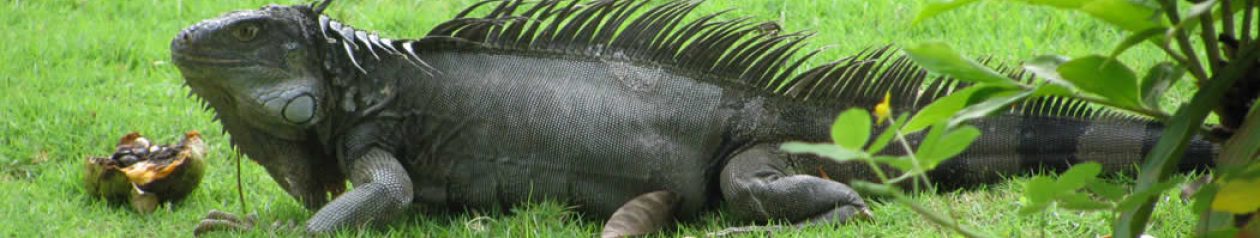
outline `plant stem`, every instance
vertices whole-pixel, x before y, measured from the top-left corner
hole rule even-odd
[[[1196,77],[1196,84],[1201,86],[1208,76],[1191,44],[1188,34],[1184,31],[1177,28],[1173,28],[1176,39],[1175,39],[1187,62],[1183,65]],[[1165,14],[1171,23],[1180,23],[1181,21],[1176,4],[1176,0],[1164,0],[1160,2],[1164,9]]]
[[[1254,0],[1244,0],[1244,5],[1242,25],[1240,32],[1238,36],[1240,43],[1237,47],[1241,47],[1250,43],[1251,39],[1250,32],[1251,34],[1251,27],[1253,14]]]
[[[921,177],[926,186],[932,184],[926,175],[926,171],[921,167],[917,158],[913,153],[908,153],[908,155],[911,160],[915,170],[917,171],[924,172]],[[904,136],[899,129],[894,129],[895,136],[906,151],[911,151],[908,140],[906,140]],[[933,130],[937,129],[941,129],[943,130],[948,128],[933,128]]]
[[[1181,55],[1169,46],[1168,42],[1165,42],[1158,45],[1158,47],[1165,52],[1168,56],[1172,58],[1176,61],[1181,65],[1187,65],[1188,61],[1185,57]]]
[[[1234,17],[1232,9],[1232,0],[1221,0],[1221,5],[1223,10],[1222,23],[1222,35],[1232,38],[1234,37]],[[1208,14],[1209,20],[1212,14]]]
[[[1222,62],[1224,62],[1221,53],[1215,27],[1213,23],[1212,15],[1211,13],[1200,16],[1200,21],[1202,29],[1200,33],[1207,55],[1207,64],[1213,73],[1219,72]],[[1225,8],[1225,12],[1230,12],[1227,5],[1221,5]],[[1230,1],[1226,0],[1222,3]],[[1226,33],[1227,36],[1230,33]]]
[[[880,180],[881,183],[888,183],[889,179],[885,173],[883,173],[883,171],[878,164],[877,164],[872,160],[868,159],[864,159],[864,160],[868,165],[871,169],[877,176]]]

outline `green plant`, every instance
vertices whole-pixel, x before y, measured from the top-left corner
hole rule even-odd
[[[1260,23],[1255,23],[1256,1],[1194,1],[1191,7],[1179,7],[1176,0],[1020,0],[1016,2],[1080,12],[1108,23],[1130,34],[1109,53],[1072,58],[1056,55],[1038,57],[1027,61],[1023,66],[1043,80],[1026,83],[1007,78],[980,64],[970,61],[943,44],[924,44],[906,49],[913,59],[931,71],[978,83],[977,87],[997,88],[1004,93],[968,107],[953,115],[950,124],[985,114],[985,103],[1005,105],[1027,96],[1059,96],[1072,97],[1154,118],[1167,124],[1163,136],[1148,154],[1140,168],[1133,193],[1124,194],[1118,185],[1094,182],[1098,172],[1097,164],[1082,164],[1074,167],[1057,180],[1041,177],[1033,178],[1028,184],[1025,196],[1031,203],[1023,210],[1032,213],[1043,209],[1053,202],[1064,208],[1085,210],[1110,209],[1118,214],[1113,223],[1114,237],[1134,237],[1143,233],[1156,202],[1154,195],[1174,187],[1175,183],[1169,177],[1191,138],[1198,133],[1221,143],[1216,173],[1217,182],[1208,184],[1196,195],[1195,209],[1201,214],[1196,232],[1199,236],[1231,236],[1240,232],[1260,232],[1255,225],[1235,228],[1232,214],[1253,214],[1260,206],[1260,200],[1244,198],[1256,194],[1254,186],[1260,183],[1260,119],[1255,99],[1260,89],[1260,71],[1255,71],[1260,54],[1254,33],[1260,33]],[[1175,62],[1156,64],[1141,78],[1117,57],[1133,46],[1142,43],[1154,44]],[[1159,108],[1156,101],[1172,83],[1183,77],[1187,70],[1199,89],[1189,103],[1170,114]],[[947,11],[978,2],[974,0],[959,0],[928,5],[914,21],[921,21]],[[1214,111],[1222,123],[1209,129],[1203,121]],[[1081,193],[1083,189],[1093,192],[1097,197]]]

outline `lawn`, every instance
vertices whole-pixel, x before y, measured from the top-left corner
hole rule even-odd
[[[306,1],[167,1],[6,0],[0,7],[1,41],[0,62],[0,218],[0,237],[159,237],[190,236],[193,225],[211,208],[240,213],[242,205],[236,195],[236,160],[243,159],[232,152],[218,124],[190,97],[176,68],[169,63],[169,40],[184,27],[231,10],[256,8],[269,3],[294,4]],[[705,14],[735,8],[728,16],[751,16],[755,19],[780,22],[787,31],[807,30],[818,33],[811,46],[830,48],[817,58],[816,64],[872,47],[942,40],[969,54],[990,56],[997,62],[1015,63],[1041,54],[1058,53],[1073,56],[1110,50],[1124,35],[1083,15],[991,2],[953,12],[915,26],[909,22],[928,0],[886,1],[842,0],[710,0],[697,11]],[[88,198],[82,189],[81,174],[84,158],[109,154],[119,136],[137,130],[159,141],[172,142],[186,130],[201,130],[210,145],[209,168],[201,187],[185,202],[145,215]],[[918,199],[936,209],[948,209],[965,224],[1002,237],[1021,236],[1095,237],[1109,232],[1108,213],[1055,210],[1031,216],[1017,215],[1024,178],[1004,183],[958,192],[918,195]],[[564,204],[542,203],[505,214],[439,214],[433,212],[410,216],[381,231],[348,231],[343,235],[430,236],[593,236],[603,223],[566,212]],[[328,14],[354,26],[394,38],[413,38],[423,35],[432,26],[472,4],[473,0],[367,0],[335,2]],[[812,237],[819,236],[899,237],[953,236],[947,231],[930,224],[902,206],[876,202],[874,222],[834,226],[815,226],[775,235]],[[302,221],[311,215],[278,187],[257,164],[245,160],[241,174],[249,211],[259,212],[264,227],[275,221]],[[1153,217],[1149,232],[1156,237],[1174,237],[1188,234],[1195,218],[1188,206],[1168,195]],[[683,222],[673,235],[696,236],[740,223],[725,221],[718,211],[696,221]],[[1155,48],[1142,46],[1121,57],[1140,70],[1164,58]],[[272,236],[267,229],[258,229],[239,235]],[[1178,105],[1184,97],[1165,99],[1165,105]],[[1189,88],[1181,85],[1172,94],[1187,95]]]

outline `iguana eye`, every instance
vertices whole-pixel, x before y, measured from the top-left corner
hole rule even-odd
[[[259,26],[256,24],[243,24],[236,27],[232,30],[232,35],[242,42],[250,41],[254,39],[257,35],[260,30]]]

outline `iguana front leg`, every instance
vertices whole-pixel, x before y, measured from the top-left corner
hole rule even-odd
[[[350,164],[349,177],[355,188],[349,192],[338,197],[318,211],[311,219],[306,222],[306,231],[314,233],[319,233],[331,231],[340,228],[367,225],[380,225],[392,221],[408,207],[413,198],[413,190],[412,183],[406,171],[394,156],[389,153],[379,149],[374,149]]]
[[[413,188],[410,178],[400,163],[389,153],[375,148],[358,159],[350,162],[349,180],[354,184],[354,189],[338,197],[318,210],[315,215],[306,222],[306,232],[311,233],[325,233],[341,228],[368,225],[374,226],[390,222],[404,211],[413,199]],[[241,219],[226,213],[213,211],[194,230],[195,236],[217,230],[246,230],[254,227],[254,219]]]

